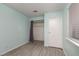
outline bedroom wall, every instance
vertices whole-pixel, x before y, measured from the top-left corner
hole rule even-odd
[[[76,45],[74,43],[70,42],[69,40],[72,40],[73,37],[72,37],[72,35],[69,34],[72,34],[71,31],[69,31],[69,28],[71,30],[71,27],[69,27],[70,25],[73,26],[72,21],[74,21],[73,23],[77,24],[78,25],[79,23],[75,23],[78,22],[79,15],[78,14],[79,14],[79,11],[78,10],[79,10],[79,4],[71,4],[67,6],[67,8],[64,9],[63,20],[65,21],[63,23],[64,23],[64,26],[63,29],[64,29],[64,34],[63,35],[65,36],[63,38],[64,40],[63,40],[64,53],[65,53],[65,55],[67,55],[67,56],[79,56],[79,47]],[[69,38],[67,39],[67,38]],[[70,39],[68,40],[68,39]]]
[[[28,42],[29,36],[29,22],[28,17],[27,17],[20,13],[15,10],[12,9],[8,7],[3,4],[0,4],[0,55],[1,55],[9,51],[22,45]]]

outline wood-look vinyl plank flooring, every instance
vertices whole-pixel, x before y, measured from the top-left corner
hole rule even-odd
[[[63,49],[52,47],[44,47],[44,45],[42,41],[34,41],[33,43],[29,43],[22,46],[11,51],[3,55],[4,56],[65,56],[63,50]]]

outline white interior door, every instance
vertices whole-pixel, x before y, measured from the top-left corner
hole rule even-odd
[[[51,19],[49,19],[49,30],[48,35],[49,33],[49,39],[48,40],[49,46],[62,48],[62,19],[59,17],[55,17]]]
[[[34,40],[44,41],[44,23],[42,22],[36,22],[38,23],[34,23],[33,26],[33,30]]]

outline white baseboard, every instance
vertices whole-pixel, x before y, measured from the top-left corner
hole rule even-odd
[[[0,56],[5,54],[21,46],[30,42],[28,41],[26,42],[25,42],[14,47],[8,50],[3,52],[4,53],[0,53]]]

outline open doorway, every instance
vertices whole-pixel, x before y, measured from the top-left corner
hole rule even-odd
[[[44,41],[44,21],[40,20],[36,21],[34,21],[33,24],[33,32],[34,40],[40,41]]]
[[[30,35],[30,42],[38,41],[42,41],[43,43],[44,39],[44,21],[42,20],[37,20],[35,21],[31,21],[31,22]]]

